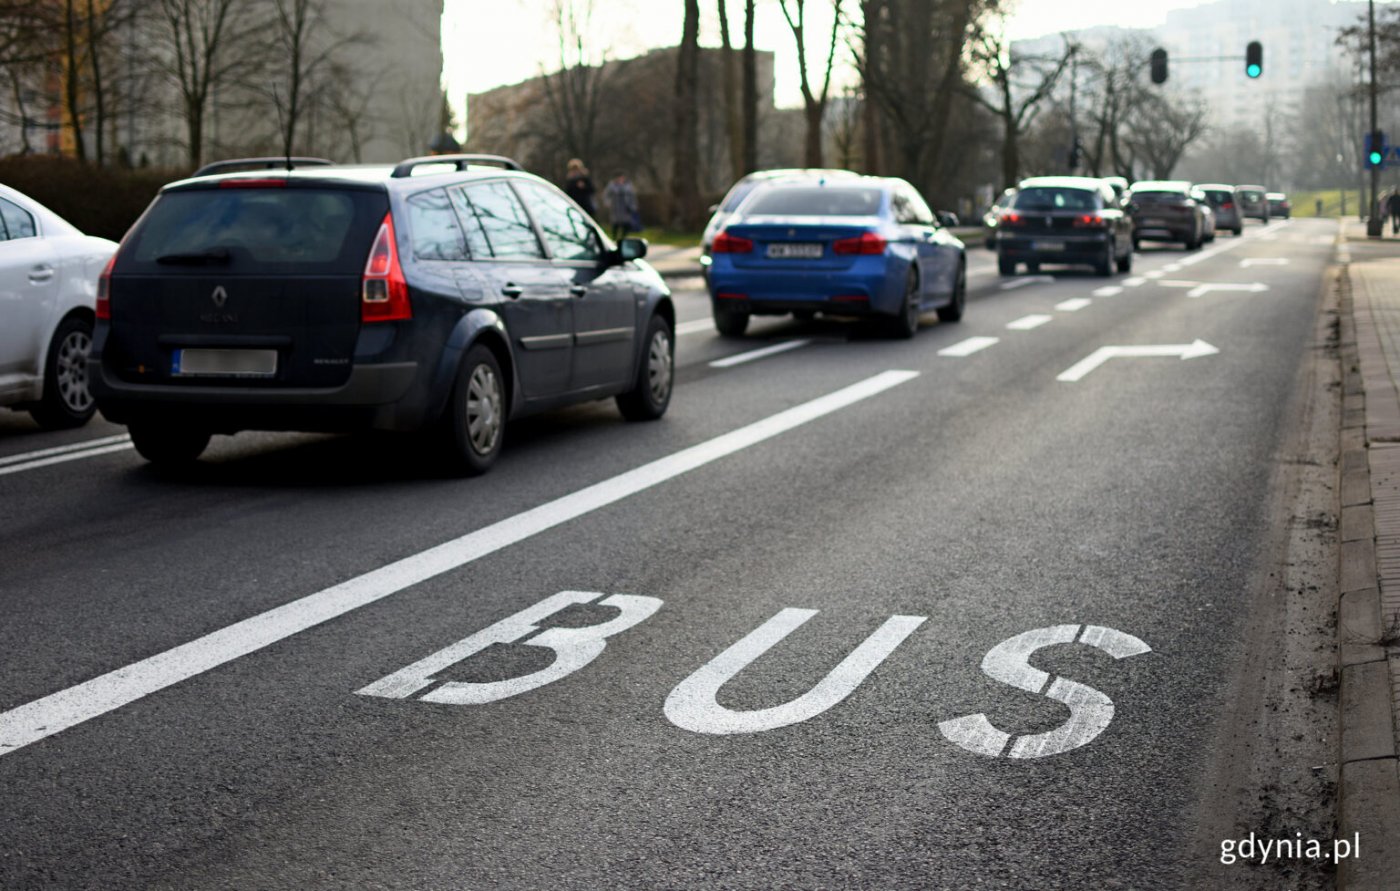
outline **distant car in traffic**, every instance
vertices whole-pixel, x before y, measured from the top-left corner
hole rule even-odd
[[[1102,178],[1113,190],[1117,198],[1121,200],[1123,196],[1129,189],[1130,185],[1127,178],[1120,176],[1107,176]]]
[[[841,177],[853,178],[859,175],[849,170],[821,168],[783,168],[757,171],[748,174],[733,184],[720,203],[710,208],[711,216],[702,234],[700,263],[706,271],[711,263],[713,240],[742,202],[759,186],[785,180],[806,178]]]
[[[1291,219],[1291,204],[1287,198],[1286,194],[1278,192],[1270,192],[1266,194],[1266,199],[1268,204],[1270,217],[1280,217],[1284,219]]]
[[[1243,229],[1243,217],[1234,186],[1216,183],[1197,184],[1196,188],[1204,193],[1206,201],[1214,212],[1217,231],[1224,230],[1232,231],[1235,236],[1241,236]]]
[[[1143,241],[1176,242],[1183,244],[1187,250],[1197,250],[1205,239],[1209,224],[1202,203],[1193,198],[1191,184],[1184,181],[1143,181],[1133,184],[1130,193],[1130,209],[1135,226],[1133,238],[1135,246]]]
[[[674,362],[674,311],[667,286],[643,260],[648,245],[631,237],[614,246],[583,210],[555,187],[505,159],[468,155],[409,159],[392,168],[326,166],[199,176],[165,186],[101,276],[92,360],[94,392],[104,417],[128,425],[136,450],[151,462],[177,464],[196,460],[213,435],[247,430],[350,431],[369,429],[429,432],[456,473],[484,473],[498,457],[508,421],[528,413],[612,396],[627,420],[658,419],[671,401]]]
[[[90,420],[96,408],[88,386],[88,354],[92,339],[99,275],[118,246],[112,241],[85,235],[47,208],[14,189],[0,185],[0,405],[27,411],[42,428],[55,429],[79,426]]]
[[[1204,232],[1203,241],[1207,243],[1215,241],[1217,231],[1216,215],[1204,192],[1197,187],[1193,187],[1190,193],[1192,198],[1202,210],[1204,225]]]
[[[1004,276],[1015,275],[1018,264],[1024,264],[1029,272],[1036,274],[1045,263],[1091,265],[1100,276],[1111,275],[1115,267],[1121,272],[1131,271],[1133,245],[1132,222],[1107,183],[1096,177],[1048,176],[1023,180],[1009,205],[999,215],[997,246],[999,273]]]
[[[988,209],[983,217],[984,235],[984,246],[993,251],[996,247],[996,241],[1000,215],[1003,210],[1009,205],[1016,193],[1015,188],[1007,188]]]
[[[755,192],[736,210],[736,218],[715,237],[709,283],[715,324],[722,336],[742,336],[752,315],[793,314],[803,319],[817,313],[882,318],[896,337],[914,337],[922,312],[936,309],[940,321],[957,322],[963,315],[966,290],[966,257],[963,243],[938,224],[932,211],[909,183],[897,178],[865,177],[784,182]]]
[[[1267,193],[1264,187],[1255,185],[1240,185],[1236,187],[1237,202],[1243,217],[1257,219],[1267,224],[1271,216]]]

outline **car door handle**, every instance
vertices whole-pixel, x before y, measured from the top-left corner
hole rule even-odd
[[[519,286],[513,283],[508,283],[502,287],[502,293],[507,297],[513,299],[517,299],[523,294],[523,289]]]
[[[34,283],[43,283],[52,279],[54,275],[54,269],[49,266],[45,265],[32,268],[28,276],[30,281]]]
[[[580,298],[584,297],[587,293],[587,286],[575,285],[569,288],[569,292],[573,297]]]

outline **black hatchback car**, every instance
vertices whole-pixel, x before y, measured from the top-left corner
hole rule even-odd
[[[644,261],[646,242],[629,238],[614,246],[582,209],[551,184],[493,156],[434,156],[380,168],[325,165],[201,175],[166,186],[128,235],[101,278],[90,366],[93,392],[105,418],[128,426],[137,451],[153,463],[187,463],[201,455],[212,435],[248,430],[318,431],[431,430],[456,471],[483,473],[499,455],[507,419],[567,404],[614,396],[624,418],[658,419],[670,404],[674,362],[674,311],[667,285]]]
[[[1023,180],[1009,205],[999,213],[996,244],[999,273],[1004,276],[1014,275],[1018,264],[1023,262],[1031,273],[1038,273],[1042,264],[1090,264],[1100,276],[1110,276],[1115,268],[1125,273],[1131,270],[1134,244],[1132,221],[1124,211],[1111,185],[1098,178],[1067,176],[1046,176]]]

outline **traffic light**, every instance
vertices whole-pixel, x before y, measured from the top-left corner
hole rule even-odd
[[[1245,74],[1252,79],[1258,79],[1262,73],[1263,53],[1262,44],[1257,41],[1252,41],[1247,45]]]
[[[1386,141],[1386,137],[1384,131],[1376,131],[1365,134],[1364,143],[1364,167],[1368,169],[1381,168],[1389,151],[1389,147]]]
[[[1151,53],[1150,57],[1151,81],[1155,84],[1162,84],[1168,79],[1168,55],[1166,49],[1158,48]]]
[[[1068,157],[1068,169],[1072,172],[1078,169],[1082,163],[1083,151],[1082,141],[1077,138],[1073,141]]]

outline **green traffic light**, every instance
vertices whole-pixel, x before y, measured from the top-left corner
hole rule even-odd
[[[1256,64],[1247,65],[1247,75],[1251,78],[1258,78],[1261,73],[1261,66]]]
[[[1372,165],[1376,166],[1380,165],[1383,159],[1381,153],[1373,150],[1369,155],[1369,160]]]

